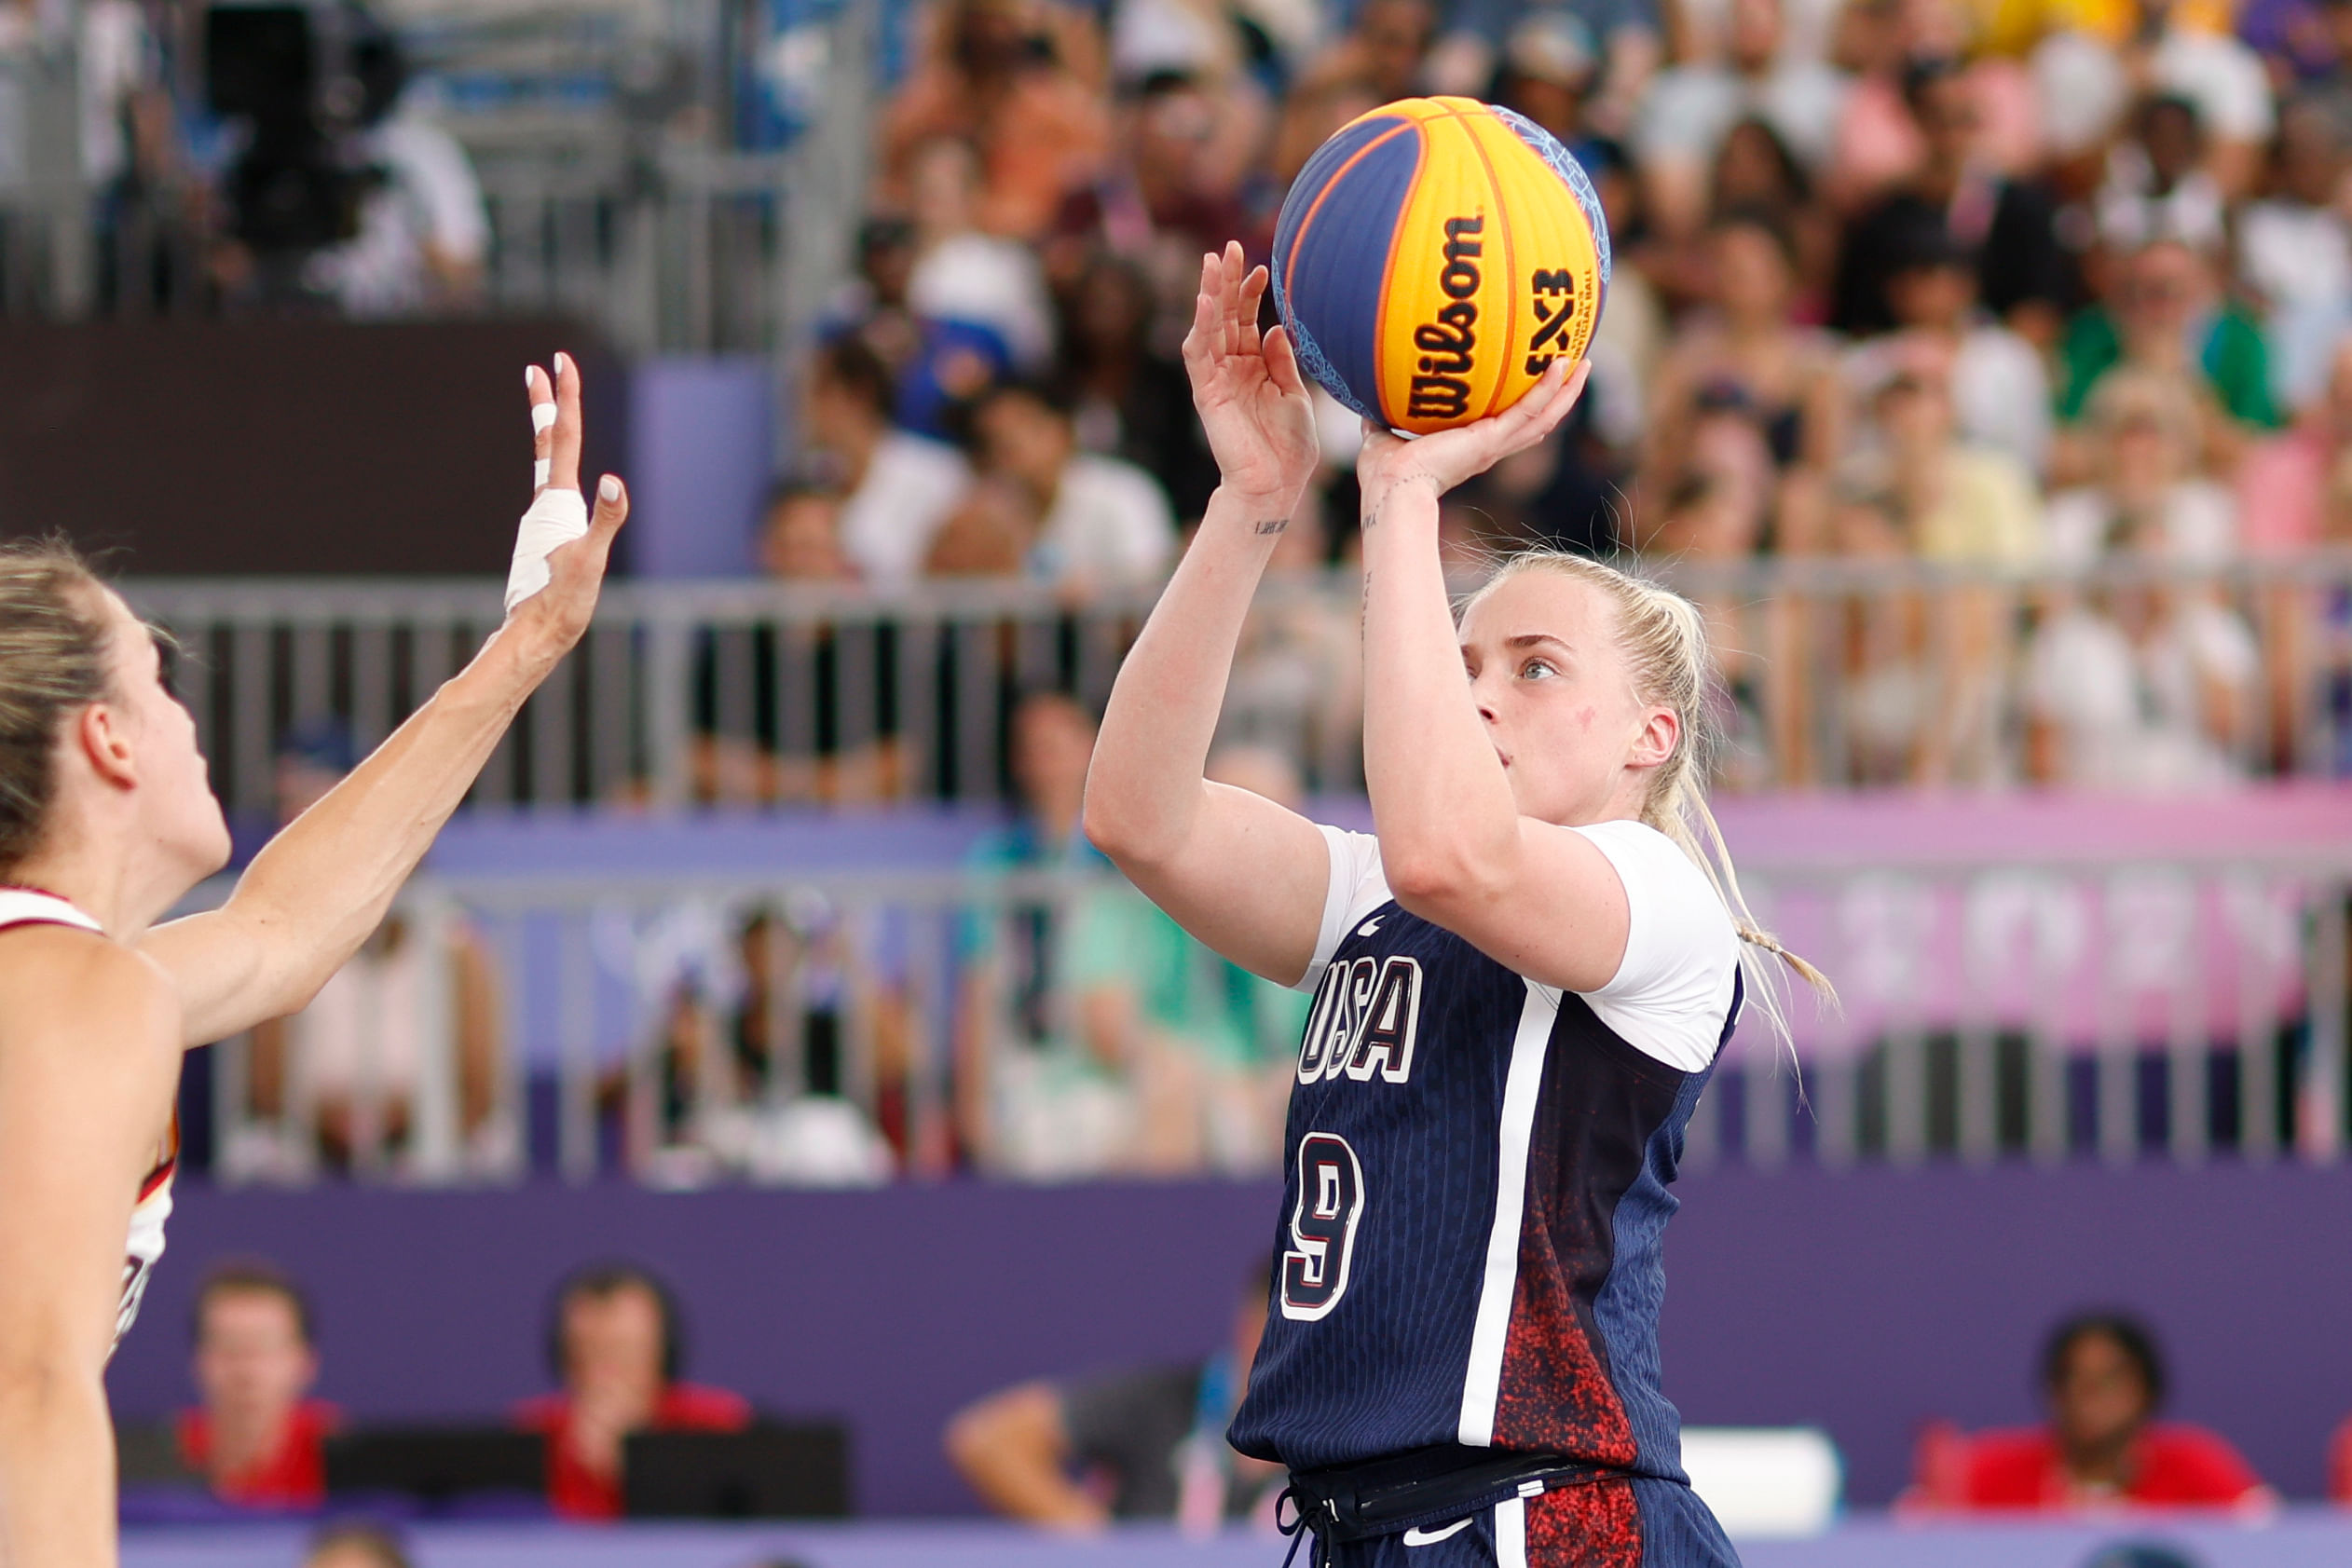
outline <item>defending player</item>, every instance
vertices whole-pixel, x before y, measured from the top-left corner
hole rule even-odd
[[[1285,334],[1256,330],[1264,271],[1246,277],[1238,246],[1207,258],[1185,362],[1223,481],[1191,547],[1119,675],[1088,779],[1086,830],[1136,883],[1208,945],[1262,975],[1315,990],[1290,1107],[1285,1201],[1267,1331],[1230,1438],[1241,1452],[1283,1463],[1324,1561],[1375,1568],[1671,1568],[1737,1561],[1679,1468],[1677,1417],[1658,1388],[1661,1242],[1683,1128],[1742,1003],[1743,938],[1778,954],[1702,855],[1691,824],[1710,829],[1696,758],[1707,662],[1700,617],[1679,597],[1585,560],[1523,556],[1453,617],[1437,552],[1439,495],[1557,427],[1582,387],[1559,368],[1501,416],[1408,443],[1372,429],[1360,461],[1364,528],[1365,763],[1376,835],[1345,834],[1201,777],[1237,639],[1257,579],[1317,460],[1310,403]]]
[[[161,1250],[175,1155],[172,1110],[184,1050],[301,1008],[370,933],[529,694],[586,630],[627,499],[617,478],[603,480],[592,520],[579,492],[580,391],[577,370],[560,354],[554,374],[528,370],[539,489],[519,537],[505,622],[472,660],[362,766],[260,852],[222,908],[149,931],[150,924],[226,860],[230,841],[186,713],[165,687],[157,638],[66,549],[21,545],[0,550],[0,1561],[12,1568],[96,1568],[115,1561],[114,1452],[102,1374]]]

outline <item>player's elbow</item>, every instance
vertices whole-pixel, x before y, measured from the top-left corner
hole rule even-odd
[[[1173,856],[1183,835],[1180,811],[1153,809],[1153,803],[1114,782],[1090,774],[1082,810],[1082,830],[1087,841],[1125,872],[1164,864]]]
[[[1443,925],[1448,913],[1493,898],[1502,879],[1503,868],[1473,852],[1470,846],[1452,840],[1436,840],[1424,844],[1404,844],[1393,847],[1384,839],[1381,847],[1383,872],[1392,895],[1405,911]]]

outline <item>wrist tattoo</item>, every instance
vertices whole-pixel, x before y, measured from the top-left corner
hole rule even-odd
[[[1255,534],[1259,536],[1278,535],[1286,531],[1289,520],[1285,518],[1275,518],[1257,521],[1254,529]]]

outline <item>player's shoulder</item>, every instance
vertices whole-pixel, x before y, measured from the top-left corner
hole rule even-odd
[[[112,1038],[134,1041],[158,1031],[175,1038],[180,999],[168,975],[153,960],[95,931],[62,923],[27,923],[0,929],[0,1038],[33,1039],[64,1033],[100,1048]]]
[[[1652,825],[1633,820],[1614,820],[1570,828],[1600,850],[1619,874],[1634,923],[1673,933],[1678,944],[1701,950],[1716,949],[1736,953],[1736,931],[1729,910],[1713,879],[1682,846]]]

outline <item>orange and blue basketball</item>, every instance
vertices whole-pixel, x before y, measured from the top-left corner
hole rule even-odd
[[[1422,433],[1468,423],[1509,408],[1556,358],[1579,359],[1599,321],[1610,268],[1609,240],[1599,198],[1585,172],[1559,141],[1514,112],[1460,97],[1402,99],[1360,116],[1335,133],[1311,157],[1289,192],[1279,217],[1271,264],[1275,302],[1306,371],[1345,405],[1394,429]]]

